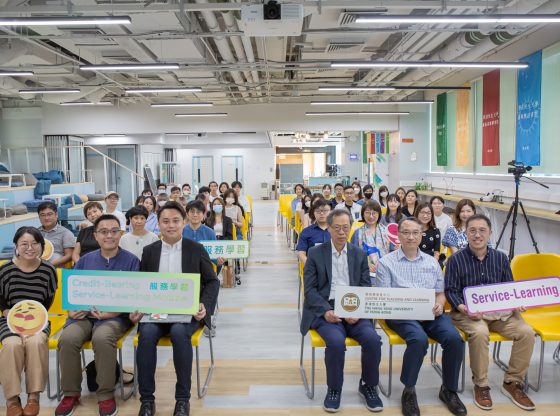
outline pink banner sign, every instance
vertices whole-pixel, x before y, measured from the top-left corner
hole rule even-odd
[[[560,277],[547,277],[536,279],[487,285],[465,287],[463,291],[466,306],[470,313],[482,313],[514,310],[520,307],[531,308],[556,304],[560,304]]]

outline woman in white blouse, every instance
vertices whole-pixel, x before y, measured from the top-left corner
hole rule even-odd
[[[147,209],[143,206],[136,206],[127,211],[126,215],[127,223],[129,223],[132,231],[123,235],[120,240],[119,245],[122,249],[129,251],[141,259],[144,247],[158,240],[158,236],[152,232],[145,229],[146,221],[149,215]]]

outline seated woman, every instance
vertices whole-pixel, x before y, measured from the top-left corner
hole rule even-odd
[[[422,239],[419,247],[421,251],[433,257],[437,260],[439,260],[441,245],[441,235],[440,230],[436,227],[434,217],[433,209],[429,203],[419,203],[415,211],[415,217],[420,221],[422,228]]]
[[[229,188],[229,184],[226,182],[222,182],[221,184],[220,182],[219,189],[218,187],[220,196],[223,199],[225,193]]]
[[[50,323],[43,331],[30,336],[21,336],[10,331],[6,319],[10,310],[14,305],[23,300],[33,300],[39,302],[48,310],[52,304],[57,287],[57,274],[55,269],[51,264],[40,259],[45,246],[45,240],[39,231],[33,227],[20,227],[12,238],[15,245],[15,257],[0,267],[0,341],[4,345],[0,350],[0,380],[7,403],[6,407],[7,415],[16,415],[37,416],[40,410],[39,401],[40,393],[44,391],[48,373],[48,338],[50,334]],[[26,389],[28,397],[26,407],[22,409],[20,397],[21,387],[22,371],[25,371]]]
[[[379,201],[379,202],[382,207],[387,207],[387,198],[389,194],[389,190],[387,186],[384,185],[380,186],[378,193]]]
[[[143,206],[135,206],[128,210],[125,215],[126,219],[131,231],[122,236],[119,242],[119,246],[125,250],[129,251],[141,260],[144,247],[154,242],[159,240],[158,236],[154,233],[145,229],[146,221],[149,215],[147,209]]]
[[[362,249],[367,253],[370,276],[374,279],[378,262],[381,257],[387,254],[391,251],[391,243],[388,238],[385,228],[380,222],[382,216],[381,211],[381,207],[379,203],[375,201],[366,201],[362,207],[362,218],[365,223],[362,227],[356,229],[351,239],[351,243]]]
[[[237,195],[234,190],[230,188],[226,191],[224,196],[225,204],[225,215],[229,217],[240,232],[243,225],[243,214],[242,209],[238,203]]]
[[[382,225],[386,226],[391,223],[396,223],[398,224],[403,217],[401,210],[400,203],[400,197],[396,194],[390,194],[387,198],[387,209],[385,214],[381,220]]]
[[[466,232],[466,223],[467,219],[476,214],[476,208],[473,202],[469,199],[462,199],[457,204],[453,218],[453,225],[448,228],[443,238],[442,243],[445,246],[450,247],[452,254],[463,248],[465,248],[468,244]]]
[[[402,187],[398,187],[395,192],[395,194],[399,197],[400,205],[401,203],[401,208],[404,208],[405,202],[406,190]]]
[[[418,195],[416,190],[411,189],[407,191],[405,195],[404,206],[402,210],[402,214],[406,217],[413,217],[415,211],[418,204]]]
[[[97,218],[99,218],[103,213],[103,207],[98,201],[88,201],[83,208],[84,215],[92,225],[82,229],[79,232],[72,256],[72,260],[75,265],[82,256],[92,251],[99,249],[99,245],[94,236],[94,228],[93,224]]]
[[[356,180],[351,185],[354,191],[353,199],[354,203],[358,203],[360,205],[364,204],[363,203],[363,196],[361,184],[360,182]]]
[[[309,226],[314,223],[315,223],[315,219],[312,213],[311,207],[315,204],[315,202],[321,199],[324,199],[322,194],[318,193],[314,193],[311,197],[311,202],[304,216],[303,227],[304,228],[308,227]]]
[[[328,201],[332,198],[332,188],[330,184],[324,184],[322,188],[322,194],[324,199]]]
[[[137,197],[135,201],[135,206],[142,205],[143,205],[145,198],[145,196],[143,195],[141,195]]]
[[[376,201],[373,195],[374,195],[374,187],[370,184],[368,184],[363,187],[363,193],[364,197],[361,201],[362,204],[369,200],[371,200]]]
[[[439,196],[433,196],[430,200],[430,204],[432,207],[434,215],[434,218],[436,226],[440,231],[441,237],[445,236],[447,229],[452,225],[452,221],[448,214],[443,213],[444,203],[445,203],[443,198]]]
[[[309,210],[311,206],[311,196],[304,193],[302,199],[302,201],[301,205],[297,211],[296,210],[296,215],[298,215],[300,222],[302,225],[302,229],[306,227],[305,223],[306,221],[306,217],[307,215],[307,220],[309,223]]]
[[[160,232],[158,225],[158,221],[156,212],[157,204],[155,197],[149,196],[145,198],[143,206],[147,209],[148,215],[145,225],[145,229],[159,236]]]
[[[211,213],[206,221],[206,225],[214,230],[217,240],[233,240],[233,221],[224,213],[225,203],[221,197],[217,197],[211,204]]]

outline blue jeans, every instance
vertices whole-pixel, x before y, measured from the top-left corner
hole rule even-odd
[[[415,386],[422,363],[428,349],[428,336],[442,345],[443,353],[442,362],[443,384],[448,390],[456,392],[458,388],[458,380],[463,357],[464,343],[458,331],[453,325],[448,315],[442,315],[437,317],[432,321],[400,320],[386,320],[387,326],[393,330],[406,341],[407,347],[403,357],[403,362],[400,381],[407,387]]]
[[[375,330],[372,320],[360,319],[355,325],[350,325],[344,320],[340,323],[329,323],[322,317],[317,317],[312,321],[311,328],[316,330],[326,343],[325,358],[325,363],[327,375],[327,384],[330,389],[341,390],[343,385],[345,356],[346,347],[345,344],[345,338],[350,337],[354,339],[361,345],[362,351],[361,361],[362,367],[361,377],[364,383],[371,386],[377,386],[379,381],[379,365],[381,358],[381,339]]]
[[[139,341],[137,351],[137,358],[138,378],[140,397],[141,401],[155,401],[155,375],[157,360],[157,344],[162,336],[170,335],[173,351],[173,360],[177,379],[175,393],[175,400],[190,400],[192,364],[193,355],[191,341],[191,336],[199,327],[201,323],[193,319],[191,323],[175,323],[169,324],[147,323],[143,323],[139,325]]]

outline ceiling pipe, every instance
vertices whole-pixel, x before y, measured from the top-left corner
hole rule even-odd
[[[222,36],[218,36],[213,39],[223,60],[229,63],[235,63],[235,59],[226,38]],[[220,26],[213,11],[204,10],[200,11],[205,21],[208,28],[211,32],[216,32],[220,31]],[[243,79],[238,71],[231,71],[230,73],[238,88],[243,98],[249,97],[244,86],[243,88],[244,81]],[[208,0],[196,0],[196,3],[208,3]]]

